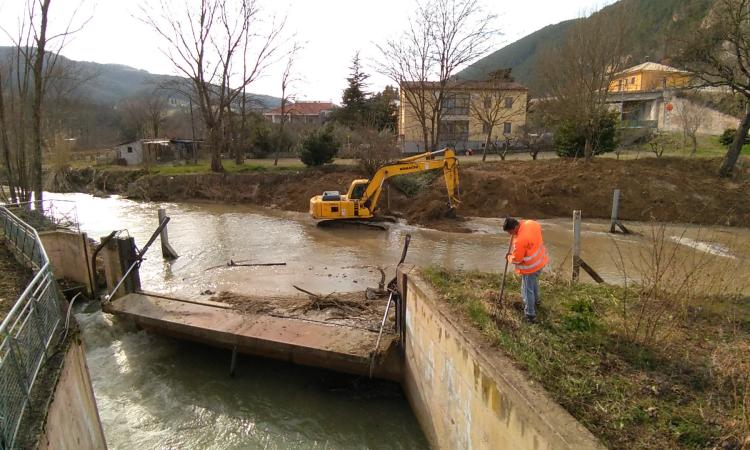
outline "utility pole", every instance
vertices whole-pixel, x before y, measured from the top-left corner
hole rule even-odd
[[[193,155],[194,164],[197,164],[197,147],[196,143],[194,119],[193,112],[193,108],[192,99],[193,98],[189,97],[190,117],[191,121],[192,141],[191,147]]]

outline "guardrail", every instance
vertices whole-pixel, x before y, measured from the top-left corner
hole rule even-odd
[[[34,269],[35,275],[0,325],[0,449],[5,450],[14,448],[21,420],[26,409],[29,405],[31,392],[39,372],[46,360],[51,346],[55,340],[63,318],[60,307],[59,291],[46,253],[36,230],[18,217],[5,207],[0,207],[0,231],[4,240],[19,259]]]

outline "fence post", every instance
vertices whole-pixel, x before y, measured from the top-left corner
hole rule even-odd
[[[579,279],[580,267],[580,241],[581,211],[576,209],[573,213],[573,236],[572,259],[572,281],[575,282]]]
[[[160,236],[161,246],[163,258],[170,260],[179,258],[176,252],[172,247],[169,242],[167,227],[165,226],[162,230]],[[159,208],[158,212],[158,216],[159,224],[163,223],[164,219],[167,217],[166,212],[164,208]]]

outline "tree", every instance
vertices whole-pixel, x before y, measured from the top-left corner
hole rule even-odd
[[[289,53],[286,66],[282,74],[281,85],[281,103],[280,108],[281,112],[279,132],[278,135],[279,139],[277,143],[274,162],[274,166],[278,166],[278,161],[281,150],[288,151],[286,144],[285,124],[289,119],[288,115],[289,111],[288,108],[290,104],[294,102],[295,94],[289,90],[298,79],[293,74],[293,65],[298,52],[301,50],[301,46],[295,43]]]
[[[347,79],[347,88],[343,91],[342,100],[342,106],[337,112],[337,120],[341,123],[350,127],[363,125],[367,118],[368,94],[365,90],[365,82],[369,76],[363,72],[360,62],[359,51],[353,57],[350,76]]]
[[[68,37],[78,31],[86,24],[87,20],[82,21],[78,27],[74,26],[80,7],[76,7],[67,21],[54,21],[65,24],[63,28],[49,33],[48,27],[50,18],[51,0],[27,0],[24,5],[15,30],[1,29],[13,40],[14,50],[5,64],[6,76],[0,75],[0,88],[3,92],[0,96],[0,140],[10,191],[11,201],[29,201],[33,192],[35,201],[42,202],[43,196],[42,163],[44,136],[45,97],[51,84],[65,78],[66,74],[58,65],[59,54],[65,45]]]
[[[595,13],[586,19],[577,21],[567,32],[561,44],[557,47],[546,49],[540,57],[538,69],[542,82],[546,89],[543,97],[547,99],[542,106],[557,125],[567,130],[572,128],[583,137],[583,154],[588,162],[595,154],[595,143],[601,122],[609,115],[609,109],[607,104],[608,88],[615,74],[621,70],[626,48],[625,41],[625,24],[622,13],[617,10],[610,10],[607,14]]]
[[[135,139],[146,138],[158,138],[163,130],[167,115],[167,104],[166,100],[157,89],[152,90],[152,91],[134,96],[125,100],[122,105],[122,109],[129,129],[133,136],[128,136]]]
[[[616,114],[610,113],[599,118],[597,123],[594,126],[594,135],[590,136],[589,123],[583,124],[579,122],[571,120],[563,122],[559,125],[554,137],[554,143],[557,154],[562,157],[573,157],[577,158],[587,156],[583,149],[586,149],[586,141],[590,138],[590,147],[586,151],[590,152],[590,156],[596,155],[612,151],[617,147],[617,126],[618,122]]]
[[[690,139],[691,143],[691,151],[690,156],[693,157],[697,154],[697,132],[703,123],[706,113],[705,109],[688,101],[684,101],[677,109],[677,119],[683,130],[683,136],[685,140]]]
[[[425,150],[438,147],[443,103],[449,83],[458,68],[470,63],[488,51],[492,38],[499,32],[491,26],[496,17],[485,10],[479,0],[429,0],[419,4],[410,18],[408,29],[398,38],[389,40],[384,44],[378,46],[382,58],[378,64],[379,70],[394,81],[399,87],[403,101],[407,102],[419,125]]]
[[[491,143],[494,130],[505,123],[523,116],[526,112],[526,91],[510,91],[506,89],[506,82],[493,80],[484,83],[484,87],[472,93],[470,104],[470,115],[482,124],[485,138],[482,161],[486,161],[487,151]]]
[[[744,117],[739,126],[739,130],[725,156],[719,170],[719,175],[723,177],[731,176],[742,149],[744,139],[750,129],[750,0],[717,0],[711,13],[701,26],[688,35],[678,61],[687,69],[692,72],[701,86],[725,86],[747,98]]]
[[[367,99],[368,125],[380,131],[385,130],[395,133],[397,128],[397,117],[398,111],[397,104],[399,97],[398,89],[389,85],[381,92],[376,93]]]
[[[350,142],[354,157],[359,161],[359,165],[370,178],[376,172],[378,168],[398,158],[400,152],[396,144],[396,138],[390,129],[378,130],[371,128],[358,128],[351,133]]]
[[[226,135],[231,107],[246,89],[264,72],[277,52],[281,33],[285,22],[267,21],[261,16],[261,11],[255,0],[200,0],[197,7],[187,3],[178,11],[172,10],[169,0],[160,0],[160,14],[154,14],[142,6],[142,20],[149,25],[164,39],[166,46],[163,52],[178,72],[189,79],[208,137],[208,144],[211,149],[211,171],[222,172],[221,154],[230,148],[230,140]],[[235,71],[238,63],[243,65],[242,77],[236,78]]]
[[[300,154],[300,158],[303,163],[308,166],[318,166],[332,162],[339,149],[340,144],[336,140],[331,126],[326,126],[313,131],[303,140]]]

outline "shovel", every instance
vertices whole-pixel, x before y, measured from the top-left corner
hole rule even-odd
[[[502,303],[507,275],[508,263],[509,265],[508,256],[511,251],[513,243],[514,236],[511,235],[508,248],[508,251],[505,256],[505,266],[502,279],[500,292],[498,301],[498,305]]]

